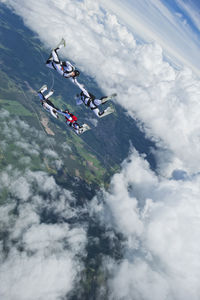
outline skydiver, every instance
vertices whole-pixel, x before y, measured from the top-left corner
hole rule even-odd
[[[68,109],[67,109],[63,111],[61,110],[57,110],[57,113],[62,115],[64,116],[66,120],[66,124],[69,126],[73,128],[73,129],[78,135],[83,133],[88,130],[91,129],[90,126],[85,123],[81,125],[80,126],[77,122],[77,117],[71,113],[70,113]]]
[[[105,96],[98,99],[93,95],[86,90],[87,89],[82,89],[81,93],[76,95],[76,103],[77,105],[81,105],[83,103],[87,106],[94,112],[97,117],[101,118],[115,111],[114,110],[114,109],[110,107],[108,107],[104,110],[101,113],[98,107],[99,105],[104,104],[109,100],[115,97],[118,94],[113,94],[109,96]]]
[[[81,74],[80,73],[69,61],[61,61],[59,58],[57,51],[61,49],[63,47],[65,47],[65,39],[64,41],[63,37],[61,41],[55,49],[53,49],[47,61],[46,62],[46,66],[50,68],[55,69],[58,73],[66,78],[69,78],[72,82],[80,87],[81,87],[76,78],[77,77]]]
[[[52,116],[58,119],[59,117],[57,112],[58,108],[55,107],[53,103],[49,100],[49,98],[53,93],[55,91],[51,90],[45,95],[44,94],[45,91],[47,91],[47,85],[43,85],[38,91],[38,95],[41,101],[41,103],[44,109],[51,113]]]
[[[82,132],[82,128],[84,127],[80,125],[77,123],[77,119],[78,120],[76,116],[71,113],[70,113],[68,109],[65,109],[67,110],[61,112],[65,113],[66,124],[67,124],[74,129],[77,134],[83,133]]]

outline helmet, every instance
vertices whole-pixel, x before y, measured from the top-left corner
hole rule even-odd
[[[80,72],[79,71],[75,69],[74,71],[75,75],[75,77],[76,77],[80,75]]]

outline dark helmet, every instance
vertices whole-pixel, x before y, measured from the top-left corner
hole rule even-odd
[[[69,113],[69,111],[70,110],[66,109],[62,112]]]
[[[75,69],[74,71],[75,75],[75,77],[76,77],[80,75],[80,72],[79,71]]]

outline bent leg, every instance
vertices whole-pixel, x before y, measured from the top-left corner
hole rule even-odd
[[[61,41],[55,49],[53,49],[49,57],[46,62],[46,64],[48,67],[53,68],[52,63],[53,60],[55,63],[59,63],[60,61],[58,56],[57,51],[58,50],[65,46],[65,39],[64,41],[63,37]]]
[[[75,121],[72,125],[73,128],[75,132],[79,135],[81,132],[80,131],[82,127],[83,126],[81,126],[76,122]]]
[[[52,96],[54,92],[55,91],[51,90],[47,93],[49,94],[46,94],[45,99],[47,99],[51,96]]]
[[[72,125],[72,126],[74,129],[78,129],[82,127],[76,122],[75,121]]]
[[[60,60],[58,56],[57,51],[59,48],[57,48],[53,50],[52,53],[53,61],[56,63],[60,63]]]
[[[38,91],[38,93],[41,92],[43,94],[47,89],[47,85],[46,84],[42,86]]]
[[[104,111],[101,113],[98,108],[94,108],[96,109],[92,109],[92,110],[97,117],[100,117],[104,112]]]
[[[61,41],[55,49],[53,49],[51,54],[53,58],[53,61],[56,63],[60,63],[60,60],[57,53],[58,50],[65,46],[65,39],[64,41],[63,37]]]
[[[100,113],[99,117],[101,118],[106,116],[114,112],[115,111],[112,107],[108,107],[101,113]]]

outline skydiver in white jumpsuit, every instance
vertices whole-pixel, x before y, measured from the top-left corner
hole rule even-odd
[[[65,41],[66,40],[62,39],[58,46],[54,49],[52,51],[50,55],[50,56],[46,62],[46,66],[52,69],[54,69],[61,75],[66,78],[68,78],[70,79],[72,83],[76,84],[78,87],[82,89],[82,85],[78,83],[77,79],[76,77],[80,75],[80,72],[68,61],[62,61],[60,60],[58,55],[57,52],[59,50],[63,47],[65,47]]]
[[[59,117],[57,112],[58,108],[56,108],[52,102],[48,99],[53,93],[53,90],[49,91],[45,96],[44,93],[47,90],[47,86],[45,85],[43,86],[42,86],[38,92],[38,95],[41,101],[41,103],[44,109],[51,113],[52,116],[58,119]]]
[[[76,105],[80,105],[83,103],[93,111],[98,118],[101,118],[113,112],[114,111],[113,108],[109,107],[108,107],[104,110],[101,113],[98,107],[99,105],[104,104],[109,100],[116,96],[116,94],[112,94],[111,96],[105,96],[99,99],[98,99],[93,95],[87,91],[87,90],[82,87],[82,92],[76,96]]]

